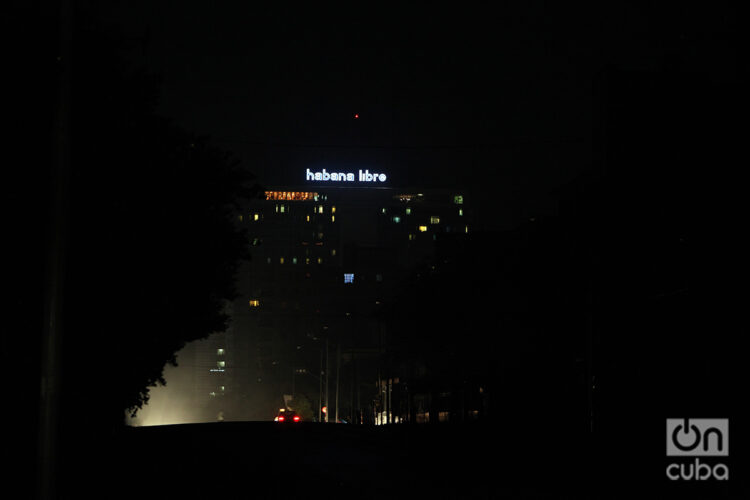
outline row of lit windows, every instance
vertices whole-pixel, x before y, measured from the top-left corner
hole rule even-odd
[[[440,220],[439,216],[430,216],[431,224],[439,224]],[[405,210],[405,215],[412,215],[412,209],[408,206]],[[393,216],[394,222],[400,222],[400,216]],[[461,207],[458,211],[458,215],[463,217],[464,213]],[[380,213],[386,214],[388,209],[382,208]]]
[[[416,194],[401,194],[394,196],[394,198],[404,202],[408,202],[414,200],[418,200],[424,196],[423,194],[420,193]],[[453,195],[453,204],[463,204],[464,202],[463,195]]]
[[[283,204],[276,204],[275,207],[275,213],[287,213],[290,208]],[[315,214],[321,214],[325,213],[325,209],[324,205],[318,205],[313,208]],[[336,213],[336,207],[332,205],[331,209],[331,213]]]
[[[290,260],[292,264],[298,264],[300,260],[296,257],[292,257]],[[285,264],[288,260],[284,257],[279,257],[279,264]],[[304,261],[306,265],[310,265],[312,261],[310,257],[305,257]],[[323,264],[323,258],[319,256],[316,260],[317,264]],[[267,264],[272,264],[273,260],[270,256],[267,259]]]
[[[290,208],[283,204],[277,204],[275,207],[275,213],[288,213]],[[261,213],[253,213],[248,216],[248,220],[253,221],[258,221],[262,219]],[[322,205],[318,205],[313,208],[315,214],[325,214],[325,207]],[[336,207],[332,206],[330,209],[331,214],[331,221],[335,222]],[[430,216],[431,224],[435,224],[439,223],[439,216]],[[412,207],[405,207],[405,215],[412,215]],[[458,208],[458,216],[463,216],[464,214],[463,208]],[[400,222],[400,216],[393,216],[393,222]],[[386,214],[388,209],[384,207],[380,210],[382,214]],[[239,214],[238,218],[240,222],[244,222],[244,216]],[[306,221],[311,222],[311,216],[306,214]]]
[[[218,391],[213,391],[209,393],[209,397],[213,398],[218,396],[222,396],[225,394],[225,390],[226,390],[225,386],[219,386]]]
[[[249,214],[248,219],[250,221],[258,221],[261,219],[261,215],[259,213]],[[239,215],[238,218],[240,222],[244,222],[244,218],[245,219],[243,215]]]
[[[257,213],[248,216],[248,221],[257,221],[261,220],[262,216]],[[276,213],[287,213],[288,209],[283,205],[276,205]],[[323,207],[321,206],[319,211],[317,206],[315,210],[315,213],[323,213]],[[239,215],[237,219],[241,222],[244,222],[245,218],[243,215]],[[311,216],[306,214],[306,222],[311,222]],[[336,221],[335,215],[331,215],[331,223]],[[332,207],[332,213],[335,213],[335,207]]]
[[[421,225],[417,227],[417,228],[419,232],[423,233],[428,231],[428,226],[424,225]],[[410,233],[407,238],[411,241],[416,239],[416,235],[412,233]],[[464,226],[464,233],[468,234],[469,232],[469,228],[468,226]],[[433,239],[437,238],[437,234],[433,234]]]
[[[265,191],[266,200],[277,200],[300,201],[318,201],[320,195],[316,192],[305,192],[283,191]]]

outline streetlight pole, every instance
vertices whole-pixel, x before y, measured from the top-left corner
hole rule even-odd
[[[323,385],[322,381],[323,373],[323,352],[321,348],[320,355],[320,367],[318,375],[319,381],[319,391],[318,418],[318,422],[322,422],[322,389]]]
[[[326,350],[325,354],[326,360],[326,367],[325,372],[326,380],[325,387],[326,385],[325,394],[325,406],[328,407],[329,405],[329,355],[328,342],[328,338],[326,338]],[[330,411],[326,411],[325,417],[325,421],[327,424],[329,420],[328,416]]]
[[[340,341],[337,345],[336,355],[337,357],[336,380],[335,395],[335,422],[338,423],[339,421],[339,389],[340,367],[340,356],[341,358],[340,349]]]

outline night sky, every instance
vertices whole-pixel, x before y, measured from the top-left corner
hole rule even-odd
[[[532,216],[556,211],[555,189],[575,178],[592,165],[593,136],[597,125],[596,76],[608,67],[654,71],[675,61],[719,78],[730,78],[734,51],[730,34],[734,19],[728,10],[702,11],[682,5],[678,10],[610,6],[605,13],[576,6],[522,2],[517,5],[488,8],[423,6],[351,5],[344,10],[319,7],[260,6],[254,2],[114,2],[101,12],[104,23],[138,41],[133,56],[163,78],[161,112],[193,131],[211,136],[216,144],[234,153],[263,183],[292,185],[301,181],[305,167],[343,166],[387,171],[394,186],[459,187],[469,191],[485,216],[478,223],[489,229],[507,227]]]
[[[522,1],[509,5],[352,3],[340,6],[225,1],[75,0],[76,28],[91,26],[123,46],[126,59],[161,78],[159,113],[231,153],[265,186],[303,185],[305,169],[386,172],[390,185],[408,191],[440,186],[466,194],[466,207],[474,210],[473,244],[491,258],[462,260],[455,274],[489,287],[507,310],[510,335],[525,335],[513,316],[528,301],[532,327],[551,332],[553,342],[539,346],[549,358],[568,359],[554,350],[560,332],[579,336],[590,330],[594,364],[589,375],[601,370],[602,401],[618,418],[590,417],[609,425],[618,446],[657,417],[658,437],[647,445],[664,446],[662,415],[640,413],[649,403],[662,409],[688,394],[672,416],[726,416],[741,404],[739,335],[726,310],[743,311],[742,297],[721,281],[739,280],[730,252],[741,253],[731,240],[742,234],[732,217],[747,197],[726,194],[745,185],[731,180],[743,165],[731,157],[745,142],[737,89],[747,70],[739,58],[739,10],[721,3],[592,7],[583,3]],[[193,219],[177,206],[163,232],[160,218],[139,229],[147,209],[163,199],[139,168],[122,176],[140,182],[128,202],[84,206],[87,200],[110,195],[98,179],[115,179],[119,170],[93,168],[86,138],[75,133],[92,129],[92,122],[62,130],[68,145],[50,142],[58,88],[76,64],[54,63],[58,2],[15,2],[5,25],[13,40],[9,69],[12,132],[30,136],[9,141],[22,161],[10,161],[6,180],[12,225],[9,289],[18,289],[2,350],[9,374],[40,373],[27,387],[56,382],[54,356],[65,358],[62,394],[76,392],[61,408],[74,406],[96,390],[73,391],[75,377],[103,369],[120,338],[102,337],[100,317],[125,317],[149,298],[154,317],[166,317],[164,303],[188,311],[179,286],[158,286],[125,274],[143,262],[150,266],[179,245],[178,262],[186,262],[203,248],[192,239]],[[558,213],[566,188],[604,169],[607,184],[583,200],[581,212],[556,224],[522,223]],[[35,389],[13,392],[14,419],[32,435],[45,423],[15,416],[38,404]],[[539,372],[518,370],[523,401],[546,402],[528,389],[544,377],[563,380],[554,367]],[[65,308],[66,355],[46,348],[57,326],[46,320]],[[609,468],[627,475],[621,484],[640,487],[631,465],[664,459],[662,452],[640,453],[627,466]],[[82,419],[70,412],[63,417],[81,427],[96,422],[90,441],[109,423],[98,409]],[[49,187],[65,186],[67,170],[73,174],[72,208]],[[170,245],[130,258],[129,249],[141,250],[152,233]],[[71,482],[87,483],[98,475],[70,461]],[[198,288],[194,275],[176,264],[166,269]],[[36,461],[34,445],[18,447],[23,463]],[[109,221],[132,221],[136,239]],[[507,359],[523,369],[531,354]],[[150,192],[142,212],[127,212]],[[60,123],[76,124],[75,108],[71,118],[62,110]],[[175,460],[175,476],[190,477]],[[79,436],[70,432],[70,449],[77,448]],[[128,72],[113,53],[116,71]],[[475,310],[495,314],[483,301]],[[71,100],[94,108],[97,100]],[[111,122],[128,131],[120,115]],[[569,253],[577,259],[571,268],[564,258]],[[578,318],[593,317],[584,330]],[[55,444],[53,420],[47,440]],[[450,311],[440,303],[428,310]],[[567,330],[552,328],[558,318]],[[547,311],[563,311],[562,320]],[[247,470],[233,475],[245,481]],[[497,470],[483,475],[494,481]],[[60,292],[67,302],[52,300]]]

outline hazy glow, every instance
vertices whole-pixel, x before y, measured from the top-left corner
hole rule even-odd
[[[192,375],[190,367],[175,367],[168,365],[164,370],[164,377],[167,382],[167,386],[159,386],[150,388],[150,398],[148,402],[137,414],[136,418],[127,417],[127,423],[132,426],[149,426],[182,424],[200,422],[199,417],[195,411],[195,406],[191,400],[192,390]],[[185,348],[177,354],[179,364],[184,355]]]

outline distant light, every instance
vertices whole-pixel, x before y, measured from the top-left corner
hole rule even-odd
[[[357,113],[355,113],[354,116],[355,119],[358,119],[359,118],[359,114]]]
[[[354,274],[352,273],[345,273],[344,276],[344,283],[353,283],[354,278]]]

